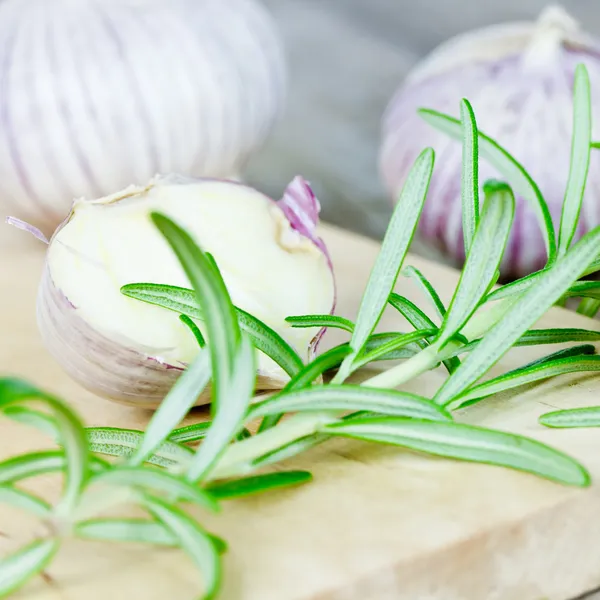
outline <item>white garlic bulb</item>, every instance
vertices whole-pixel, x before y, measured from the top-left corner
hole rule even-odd
[[[76,201],[70,215],[50,241],[44,273],[38,296],[38,323],[45,345],[67,373],[89,390],[111,399],[140,406],[156,406],[199,351],[196,339],[173,311],[124,296],[119,289],[128,283],[153,283],[191,287],[174,254],[148,215],[153,211],[164,213],[185,228],[203,248],[214,256],[235,305],[257,317],[276,331],[307,361],[311,359],[322,330],[292,328],[284,319],[292,315],[332,313],[334,307],[335,289],[329,254],[316,232],[319,204],[305,181],[296,177],[279,203],[242,184],[215,180],[199,180],[172,175],[156,178],[145,187],[133,187],[96,201]],[[280,389],[290,379],[268,356],[259,353],[257,390]],[[209,401],[206,393],[197,402]]]
[[[421,236],[440,248],[458,263],[464,259],[461,216],[461,143],[430,127],[417,113],[418,108],[431,108],[459,118],[459,101],[466,97],[473,105],[479,128],[502,145],[522,163],[539,186],[548,204],[556,227],[559,221],[569,169],[572,125],[572,89],[574,72],[578,63],[584,63],[588,70],[593,90],[600,86],[600,41],[587,35],[565,11],[557,7],[548,7],[535,23],[512,23],[486,28],[457,37],[443,44],[413,70],[391,101],[384,116],[380,165],[383,178],[393,198],[403,183],[411,165],[424,145],[436,150],[436,164],[420,226]],[[501,268],[504,278],[521,276],[544,266],[546,258],[545,246],[534,211],[523,198],[518,197],[514,225]],[[597,153],[593,153],[578,237],[600,223],[600,163]],[[480,156],[480,182],[500,174]],[[599,134],[600,110],[594,111],[594,140]]]
[[[196,177],[238,178],[249,156],[264,140],[281,109],[285,85],[285,67],[279,36],[269,15],[257,0],[3,0],[0,7],[0,211],[23,218],[50,233],[67,216],[73,199],[105,196],[132,183],[142,185],[158,173],[177,172]]]

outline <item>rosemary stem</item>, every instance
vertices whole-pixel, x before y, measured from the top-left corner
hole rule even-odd
[[[392,368],[364,381],[361,385],[368,387],[383,388],[394,388],[408,381],[429,370],[444,359],[434,343],[406,361]]]
[[[297,414],[282,422],[277,426],[228,447],[210,474],[208,479],[214,479],[238,476],[253,470],[252,462],[257,459],[298,439],[317,433],[323,425],[336,420],[335,412],[320,412],[309,414]]]

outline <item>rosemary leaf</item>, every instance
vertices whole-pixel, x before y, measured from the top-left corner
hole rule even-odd
[[[586,68],[580,63],[576,68],[575,72],[573,94],[573,129],[570,168],[562,210],[558,240],[558,257],[564,255],[568,249],[576,232],[587,179],[590,159],[590,149],[592,125],[591,94],[589,77]]]
[[[460,104],[460,111],[462,135],[462,183],[461,187],[463,232],[465,255],[468,255],[479,221],[479,190],[478,167],[478,131],[474,112],[469,102],[464,98]]]
[[[103,452],[114,456],[131,457],[143,443],[145,433],[140,431],[108,427],[94,427],[85,429],[90,443],[96,452],[101,452],[99,448],[105,446],[105,450],[112,448],[111,452]],[[176,463],[187,464],[193,456],[193,450],[171,440],[161,443],[158,447],[153,449],[154,454],[152,458],[157,465],[156,459],[165,459],[167,464]]]
[[[568,485],[583,487],[589,485],[590,481],[589,475],[583,466],[570,457],[539,442],[525,437],[489,429],[451,422],[428,421],[391,417],[376,419],[354,419],[325,426],[325,431],[330,434],[395,445],[440,456],[507,467],[527,472]]]
[[[486,197],[480,221],[471,244],[457,287],[440,329],[439,337],[436,342],[442,347],[449,340],[459,332],[477,308],[488,291],[499,266],[507,243],[514,214],[514,197],[509,187],[499,182],[486,182],[484,189]]]
[[[434,158],[433,150],[427,149],[421,153],[410,171],[391,218],[378,257],[373,267],[359,308],[355,326],[350,345],[352,352],[345,358],[335,379],[336,383],[344,380],[350,372],[353,361],[359,356],[380,319],[396,281],[416,229],[426,196],[433,168]]]
[[[58,441],[60,436],[57,422],[51,415],[25,407],[17,405],[7,407],[3,412],[5,416],[16,422],[30,426],[45,434],[54,441]]]
[[[444,405],[468,388],[474,383],[510,349],[513,344],[554,304],[577,279],[590,262],[595,259],[600,241],[600,227],[589,232],[522,294],[518,303],[512,306],[484,336],[478,346],[477,352],[469,353],[460,366],[445,382],[438,391],[435,398],[437,403]]]
[[[600,406],[592,406],[583,408],[553,411],[544,414],[539,417],[539,422],[543,425],[554,428],[575,428],[596,427],[600,426]]]
[[[212,495],[219,500],[224,500],[243,497],[285,487],[295,486],[301,484],[306,483],[312,480],[312,476],[310,472],[304,471],[282,471],[278,472],[265,474],[236,479],[230,481],[213,483],[208,485],[206,489]]]
[[[185,325],[186,325],[193,335],[197,342],[200,348],[205,348],[206,342],[204,337],[201,331],[192,318],[182,313],[179,317],[180,321]]]
[[[364,410],[383,414],[437,420],[447,420],[451,418],[447,412],[426,398],[405,392],[350,385],[339,385],[332,384],[307,388],[268,399],[253,405],[249,414],[249,418],[289,412],[350,411]]]
[[[221,562],[218,548],[211,535],[202,529],[198,523],[183,511],[155,497],[145,496],[145,504],[147,508],[173,535],[178,541],[178,545],[189,555],[202,575],[205,588],[202,600],[211,600],[216,597],[220,586],[221,576]]]
[[[293,348],[276,332],[257,318],[239,308],[235,308],[240,327],[250,338],[254,346],[273,360],[292,378],[303,366],[303,361]],[[204,317],[193,290],[181,287],[149,283],[137,283],[123,286],[120,291],[126,296],[174,311],[200,321],[204,321]]]
[[[31,513],[40,518],[44,519],[48,518],[51,514],[52,507],[48,503],[34,495],[16,488],[8,486],[0,486],[0,503],[5,504],[9,504]]]
[[[231,302],[227,288],[214,264],[197,245],[187,232],[166,216],[158,213],[151,213],[151,218],[176,255],[196,294],[196,299],[202,309],[207,333],[212,369],[212,409],[217,411],[219,398],[218,389],[232,376],[236,353],[240,343],[241,333],[236,313]]]
[[[443,319],[446,313],[446,309],[437,292],[431,283],[423,274],[419,269],[409,265],[401,272],[404,276],[412,279],[417,285],[423,294],[432,305],[441,319]]]
[[[413,303],[406,298],[392,291],[389,297],[388,301],[391,306],[400,312],[405,319],[417,330],[435,328],[435,325],[427,315]],[[449,373],[452,373],[460,364],[459,360],[455,355],[443,361],[443,363]],[[418,344],[423,348],[427,347],[430,344],[425,340],[421,340]]]
[[[74,529],[74,533],[78,538],[100,541],[113,541],[135,543],[145,543],[171,547],[177,546],[179,541],[172,531],[159,522],[136,518],[132,519],[92,519],[77,523]],[[227,545],[220,537],[207,533],[212,540],[220,555],[227,550]]]
[[[221,382],[217,390],[217,395],[219,399],[218,408],[211,425],[203,441],[192,460],[186,476],[187,480],[191,482],[197,482],[206,477],[210,470],[227,446],[243,427],[244,420],[253,395],[256,373],[255,356],[254,349],[247,336],[243,335],[241,344],[235,357],[231,377]]]
[[[595,318],[600,310],[600,300],[596,299],[588,298],[583,298],[577,310],[578,313],[591,318]]]
[[[0,562],[0,597],[5,597],[18,589],[33,577],[42,571],[50,562],[56,553],[59,547],[59,541],[52,539],[50,540],[37,540],[28,545],[11,555],[3,558]]]
[[[162,402],[152,417],[138,447],[128,461],[129,465],[137,465],[142,463],[164,444],[171,432],[183,419],[196,402],[201,393],[206,387],[211,377],[211,364],[209,351],[200,351],[193,363],[189,366],[176,382]]]
[[[51,410],[58,426],[59,443],[65,448],[66,463],[64,468],[65,472],[65,483],[62,497],[56,508],[57,514],[62,516],[71,513],[79,498],[89,475],[89,451],[85,432],[81,421],[64,403],[21,380],[10,378],[1,378],[0,383],[0,412],[6,408],[34,401],[44,404]]]
[[[11,457],[0,463],[0,485],[12,484],[25,479],[45,474],[64,470],[67,464],[67,460],[63,451],[59,450],[53,450],[51,451],[34,452]],[[90,468],[93,474],[101,471],[111,466],[108,463],[96,457],[92,456],[90,459]]]
[[[354,331],[354,323],[351,321],[343,317],[332,315],[305,315],[301,316],[288,316],[285,320],[295,328],[306,328],[319,327],[336,328],[344,330],[351,333]]]
[[[556,236],[550,212],[541,192],[533,179],[521,164],[508,152],[487,135],[478,131],[478,146],[479,156],[484,157],[510,184],[514,192],[530,203],[536,212],[543,235],[548,257],[548,263],[552,264],[556,259],[557,250],[556,245]],[[460,121],[448,115],[429,109],[419,109],[419,114],[425,121],[437,129],[458,140],[462,139],[463,133]]]
[[[169,497],[194,503],[213,512],[217,512],[219,508],[214,499],[198,486],[189,483],[182,478],[162,470],[151,467],[137,467],[119,466],[119,467],[107,470],[97,475],[90,480],[90,485],[105,485],[125,487],[134,489],[141,488],[152,494],[163,494]]]
[[[473,387],[454,398],[447,408],[452,410],[468,405],[494,394],[512,389],[563,374],[578,372],[587,372],[600,371],[600,356],[590,356],[586,357],[575,356],[561,359],[547,361],[532,367],[517,369]]]
[[[180,443],[188,443],[197,441],[205,437],[212,423],[210,422],[202,422],[179,428],[172,431],[169,437],[169,441]]]

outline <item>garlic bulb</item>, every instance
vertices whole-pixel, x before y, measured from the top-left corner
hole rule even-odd
[[[459,264],[464,258],[461,217],[461,144],[424,122],[417,113],[418,107],[430,108],[458,117],[460,98],[467,98],[473,106],[480,129],[500,143],[524,165],[541,189],[556,225],[559,219],[568,175],[572,126],[572,86],[575,66],[583,62],[588,69],[593,89],[600,84],[600,41],[587,36],[572,18],[559,8],[551,6],[541,14],[537,23],[516,23],[491,27],[461,36],[443,44],[411,72],[403,86],[392,99],[384,116],[380,168],[388,190],[395,196],[402,185],[411,165],[424,146],[432,146],[436,152],[436,165],[420,227],[421,236],[439,247]],[[533,209],[521,198],[517,198],[515,222],[501,268],[504,279],[523,275],[543,267],[546,257],[544,242]],[[600,165],[597,153],[593,154],[578,236],[600,223]],[[480,182],[500,175],[480,156]],[[598,127],[600,112],[595,109],[594,139],[600,134]]]
[[[179,319],[177,313],[124,296],[119,289],[127,283],[157,283],[191,288],[174,254],[149,218],[149,212],[160,211],[179,223],[216,259],[234,304],[272,326],[305,360],[312,358],[320,332],[315,329],[294,329],[284,321],[287,316],[333,312],[335,291],[331,264],[324,244],[315,232],[320,207],[306,182],[297,177],[278,203],[247,186],[230,182],[169,175],[155,178],[146,187],[133,187],[95,201],[77,200],[67,220],[60,226],[49,243],[46,264],[38,296],[38,322],[45,345],[67,373],[89,390],[114,400],[141,406],[156,406],[185,367],[199,352],[194,336]],[[257,390],[281,389],[290,378],[267,355],[259,354]],[[205,393],[197,403],[209,401]]]
[[[66,217],[74,198],[105,196],[132,183],[143,184],[158,173],[177,172],[196,177],[238,178],[249,156],[264,140],[281,109],[285,82],[285,69],[279,37],[270,17],[257,0],[6,0],[0,3],[0,98],[0,211],[25,219],[49,234]]]

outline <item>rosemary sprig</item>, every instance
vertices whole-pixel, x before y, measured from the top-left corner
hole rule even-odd
[[[335,327],[347,332],[349,339],[305,364],[286,341],[257,318],[233,306],[215,260],[198,246],[181,226],[160,213],[151,215],[187,274],[193,289],[137,282],[122,288],[124,294],[177,312],[198,341],[198,355],[163,401],[144,432],[114,428],[86,428],[65,403],[23,381],[10,378],[0,379],[0,412],[12,420],[39,430],[59,444],[60,449],[25,454],[0,462],[0,501],[27,511],[44,522],[47,534],[0,562],[0,598],[8,595],[43,570],[68,537],[112,541],[132,541],[178,548],[190,555],[202,577],[202,598],[214,598],[219,589],[225,543],[207,531],[183,507],[188,502],[216,512],[224,500],[310,482],[308,471],[255,472],[338,436],[398,446],[433,455],[512,468],[569,485],[587,487],[590,475],[578,461],[555,449],[526,437],[460,423],[450,412],[495,394],[567,373],[600,371],[593,345],[572,346],[480,384],[479,380],[512,346],[599,340],[599,333],[583,329],[530,329],[549,306],[567,296],[598,297],[597,284],[576,279],[600,268],[597,249],[600,243],[600,227],[572,246],[586,179],[590,129],[588,75],[581,66],[576,75],[572,162],[558,241],[544,200],[532,178],[514,158],[478,129],[471,106],[463,100],[460,121],[432,111],[422,111],[424,119],[463,141],[463,221],[467,261],[448,309],[424,273],[403,264],[424,202],[433,166],[432,150],[422,152],[401,195],[362,300],[356,323],[332,315],[298,315],[287,318],[293,327]],[[514,202],[512,189],[504,182],[486,182],[484,209],[479,208],[478,162],[479,150],[508,178],[515,189],[537,207],[548,250],[548,265],[541,271],[492,291],[512,222]],[[255,351],[264,352],[290,376],[287,385],[268,399],[251,405],[256,378]],[[433,399],[394,388],[443,362],[450,374]],[[50,472],[64,474],[63,494],[55,506],[19,487],[23,480]],[[540,423],[552,427],[600,425],[600,407],[543,414]],[[415,281],[442,321],[438,327],[420,307],[392,291],[400,271]],[[212,399],[212,422],[180,426],[184,417],[210,382]],[[415,331],[374,332],[387,305],[403,314]],[[343,383],[354,370],[381,359],[397,363],[359,385]],[[140,506],[149,515],[145,519],[102,518],[101,513],[126,505]],[[339,368],[331,383],[322,375]],[[97,457],[98,453],[114,456],[110,463]],[[254,436],[247,431],[261,419]]]

